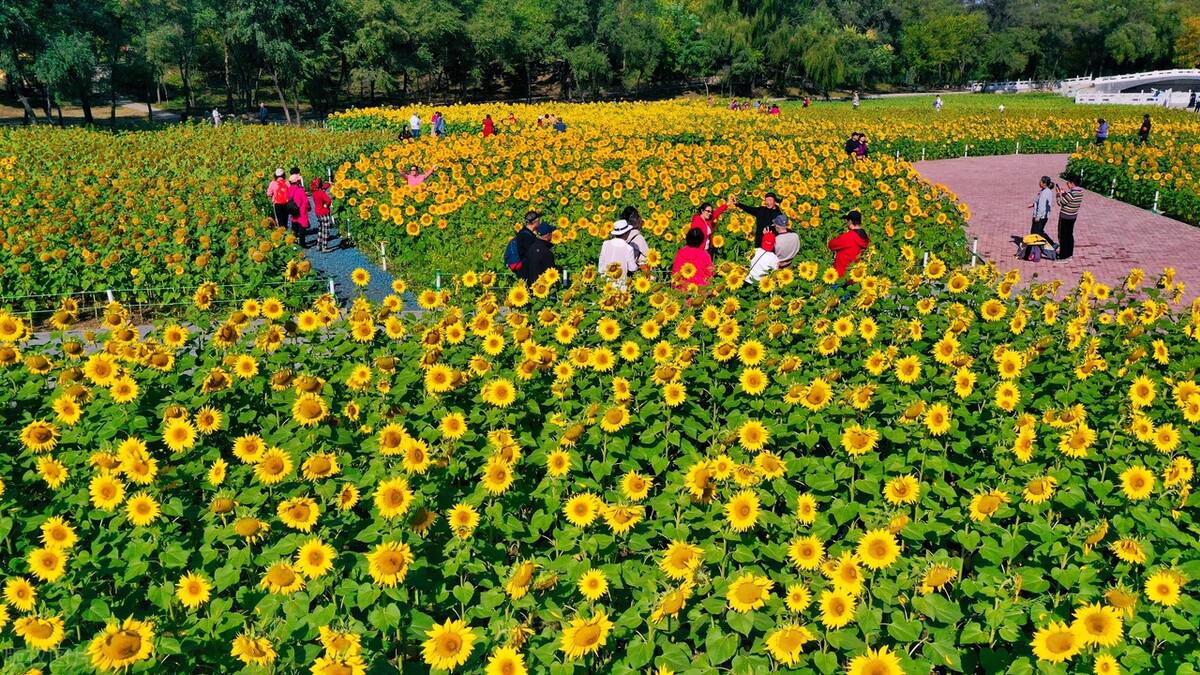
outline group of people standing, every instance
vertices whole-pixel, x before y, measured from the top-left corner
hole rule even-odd
[[[1028,206],[1033,209],[1032,225],[1030,233],[1041,236],[1056,250],[1055,260],[1066,260],[1072,258],[1075,243],[1074,230],[1082,202],[1084,191],[1079,184],[1080,180],[1076,175],[1068,174],[1063,177],[1066,184],[1065,188],[1057,184],[1048,176],[1042,176],[1039,181],[1039,190],[1034,202]],[[1055,205],[1059,207],[1059,217],[1057,225],[1058,242],[1056,243],[1045,231]]]
[[[1109,124],[1107,120],[1100,117],[1097,121],[1097,125],[1095,133],[1095,143],[1098,147],[1104,145],[1109,136]],[[1138,131],[1138,144],[1145,145],[1149,142],[1149,138],[1152,130],[1152,122],[1149,114],[1144,114],[1143,119]]]
[[[866,159],[869,155],[869,142],[867,136],[864,132],[853,132],[844,145],[844,151],[849,158],[857,160]]]
[[[732,205],[754,217],[754,247],[745,283],[755,283],[771,272],[790,267],[802,247],[799,235],[791,230],[789,217],[781,211],[781,198],[773,192],[767,192],[760,205],[745,204],[731,197],[720,205],[704,202],[694,213],[682,247],[676,251],[671,268],[674,287],[680,289],[709,286],[715,273],[714,257],[718,254],[714,242],[718,220]],[[644,222],[636,206],[626,206],[600,247],[596,269],[613,285],[623,289],[631,276],[650,273],[649,246],[642,231]],[[525,215],[524,225],[509,242],[505,250],[504,262],[517,277],[531,284],[555,265],[553,246],[554,225],[544,222],[542,213],[533,209]],[[869,246],[869,237],[863,229],[861,213],[855,209],[842,216],[848,230],[829,241],[827,246],[833,255],[832,265],[840,277],[845,276],[848,268]]]
[[[267,186],[266,195],[272,206],[275,226],[291,228],[302,248],[309,248],[308,237],[311,227],[310,213],[315,216],[317,223],[317,247],[320,252],[328,252],[334,250],[329,246],[330,232],[332,224],[331,199],[329,193],[330,183],[319,177],[313,179],[310,192],[306,187],[299,168],[294,166],[285,176],[284,168],[276,168],[273,181]]]

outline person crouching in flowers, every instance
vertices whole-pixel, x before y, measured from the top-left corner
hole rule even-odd
[[[701,229],[693,227],[688,232],[685,238],[686,245],[677,251],[672,267],[672,276],[675,288],[683,290],[699,286],[709,286],[714,270],[712,258],[709,252],[705,247],[706,239],[705,233]]]
[[[846,232],[830,240],[827,245],[834,254],[833,266],[840,279],[844,277],[849,266],[859,258],[862,253],[869,247],[869,238],[863,229],[861,213],[857,210],[853,210],[845,214],[844,219],[847,226]]]
[[[775,216],[771,223],[771,228],[763,234],[761,242],[754,252],[749,272],[745,280],[747,284],[756,283],[763,277],[781,267],[781,259],[777,250],[777,241],[778,235],[787,232],[789,223],[787,216],[782,213]],[[787,258],[789,265],[798,250],[798,237],[795,248],[791,246],[792,242],[790,238],[786,240],[788,244]]]
[[[624,289],[628,275],[638,271],[637,252],[629,240],[635,231],[626,220],[619,220],[615,222],[609,239],[605,240],[600,251],[598,265],[598,271],[608,279],[610,283],[620,289]]]

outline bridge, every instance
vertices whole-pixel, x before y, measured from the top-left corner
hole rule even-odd
[[[1021,80],[1001,82],[976,83],[971,86],[974,91],[1005,93],[1014,93],[1032,91],[1051,91],[1075,98],[1075,103],[1088,104],[1122,104],[1155,105],[1166,107],[1181,108],[1192,102],[1192,94],[1200,91],[1200,68],[1151,71],[1121,75],[1097,77],[1088,76],[1057,80]]]

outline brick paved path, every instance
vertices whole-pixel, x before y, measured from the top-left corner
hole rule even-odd
[[[1036,263],[1017,260],[1010,236],[1028,234],[1033,210],[1026,207],[1034,201],[1040,177],[1047,174],[1060,184],[1059,174],[1065,169],[1068,154],[1048,155],[1009,155],[916,162],[914,166],[931,182],[943,184],[969,205],[968,239],[979,237],[979,254],[1005,271],[1017,267],[1026,281],[1036,274],[1038,281],[1061,279],[1073,285],[1084,271],[1091,271],[1102,283],[1119,284],[1130,267],[1142,267],[1150,280],[1156,279],[1164,267],[1171,266],[1177,270],[1177,279],[1186,283],[1185,303],[1200,294],[1200,228],[1086,191],[1075,230],[1076,247],[1072,258],[1064,262],[1044,261]],[[1057,205],[1047,227],[1047,233],[1057,242]]]

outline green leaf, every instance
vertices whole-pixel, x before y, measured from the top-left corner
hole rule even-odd
[[[722,633],[714,628],[709,633],[705,641],[705,645],[710,665],[719,666],[730,660],[738,649],[739,641],[736,635]]]

